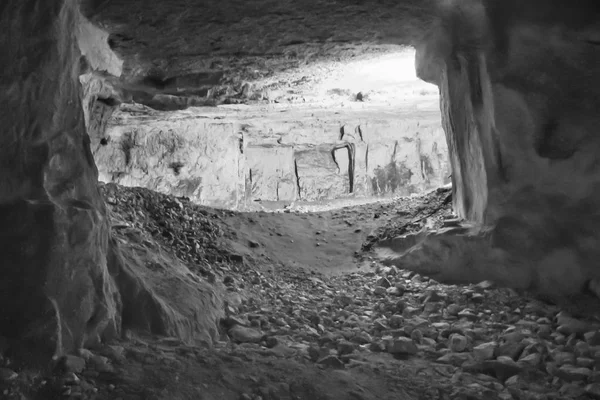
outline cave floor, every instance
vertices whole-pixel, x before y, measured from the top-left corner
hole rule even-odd
[[[51,376],[30,370],[18,370],[6,362],[0,370],[0,397],[8,399],[231,399],[304,399],[308,400],[389,399],[600,399],[600,324],[596,320],[572,317],[562,309],[508,289],[497,289],[485,282],[467,286],[445,285],[394,267],[383,267],[369,257],[371,246],[380,238],[441,226],[451,215],[447,188],[425,195],[314,213],[242,213],[211,209],[143,189],[107,185],[101,189],[112,211],[114,234],[126,239],[145,234],[150,245],[159,246],[185,262],[194,273],[225,284],[227,300],[220,341],[213,347],[185,344],[176,339],[141,335],[127,330],[124,339],[86,352],[87,363],[77,356],[70,359],[69,373]]]

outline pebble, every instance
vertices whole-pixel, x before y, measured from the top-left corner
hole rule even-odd
[[[344,356],[342,355],[350,354],[354,352],[356,348],[356,345],[350,342],[346,341],[339,341],[337,345],[337,351],[339,356]]]
[[[466,337],[459,334],[452,334],[449,339],[449,348],[452,352],[456,352],[459,353],[464,351],[467,349],[468,341]]]
[[[440,363],[453,365],[458,367],[471,360],[472,356],[467,353],[449,353],[437,358],[436,362]]]
[[[84,358],[72,355],[68,355],[63,357],[59,364],[63,366],[66,372],[71,372],[80,373],[84,370],[86,366],[86,362]]]
[[[522,369],[512,358],[504,356],[500,356],[495,360],[486,361],[485,364],[487,369],[493,370],[495,375],[500,381],[504,381],[509,378],[519,373]]]
[[[399,355],[413,355],[418,353],[418,347],[412,339],[404,337],[401,337],[390,341],[387,348],[387,351],[392,354]]]
[[[562,365],[555,373],[556,376],[568,382],[579,381],[583,381],[590,377],[592,372],[589,368],[577,367],[570,365]]]
[[[589,395],[593,398],[596,399],[600,399],[600,383],[594,383],[587,385],[584,389],[585,393]]]
[[[241,343],[258,343],[262,340],[263,336],[264,336],[262,332],[252,328],[246,327],[240,325],[236,325],[228,331],[229,336],[235,341]]]
[[[590,331],[592,332],[587,332],[584,334],[584,338],[587,343],[591,346],[600,346],[600,331]]]

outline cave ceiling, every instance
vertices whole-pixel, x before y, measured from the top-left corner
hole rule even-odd
[[[247,0],[201,1],[183,0],[159,1],[135,0],[91,0],[84,3],[83,12],[93,23],[109,33],[108,42],[111,48],[123,61],[122,80],[150,85],[157,90],[165,90],[177,79],[175,93],[208,97],[218,91],[225,95],[239,94],[244,84],[294,87],[312,80],[310,74],[297,73],[320,63],[343,63],[348,60],[362,59],[396,51],[402,46],[410,45],[422,34],[431,0],[410,0],[406,1],[386,0]]]

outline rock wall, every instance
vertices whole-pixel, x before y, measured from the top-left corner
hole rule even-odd
[[[511,2],[473,1],[462,4],[451,2],[440,10],[441,19],[418,49],[417,70],[421,78],[440,85],[442,116],[452,164],[456,210],[460,215],[477,222],[497,220],[505,201],[524,187],[533,187],[535,191],[547,191],[578,196],[583,195],[572,187],[596,180],[600,136],[596,134],[598,94],[595,83],[600,78],[595,72],[600,56],[597,40],[600,30],[592,17],[598,13],[596,4],[585,2],[577,10],[564,1],[542,6],[534,1],[521,3]]]
[[[100,180],[131,186],[141,186],[162,192],[188,197],[199,204],[230,208],[245,208],[257,201],[287,203],[298,201],[318,201],[347,197],[379,197],[406,195],[440,186],[448,182],[450,173],[444,136],[439,115],[433,112],[399,112],[393,109],[327,110],[296,105],[291,108],[243,107],[193,108],[175,112],[161,112],[137,105],[123,105],[112,117],[102,138],[91,139],[95,158],[99,166]]]
[[[82,23],[77,1],[4,0],[0,9],[0,53],[11,56],[0,57],[0,162],[0,235],[4,246],[0,259],[0,335],[7,338],[15,355],[32,356],[45,360],[119,334],[122,328],[145,328],[156,333],[171,334],[190,339],[215,330],[219,303],[214,289],[208,285],[194,283],[195,307],[179,307],[162,298],[150,281],[139,272],[145,268],[144,259],[122,250],[111,237],[110,221],[105,204],[98,188],[98,173],[90,148],[90,138],[87,134],[79,75],[90,71],[90,64],[82,58],[77,34]],[[137,321],[123,322],[123,309],[136,309],[140,316]],[[152,320],[153,324],[138,323],[145,317]],[[201,311],[207,316],[197,321]],[[89,127],[95,123],[90,116]]]
[[[422,78],[441,86],[441,105],[453,174],[455,208],[459,215],[475,223],[477,228],[432,235],[401,256],[394,256],[388,261],[429,275],[440,281],[464,282],[491,279],[503,285],[531,290],[553,297],[575,296],[591,289],[600,295],[598,259],[600,246],[600,137],[598,133],[600,97],[600,25],[600,6],[595,2],[583,1],[574,6],[572,2],[504,1],[482,1],[445,2],[440,9],[438,22],[420,46],[417,69]]]
[[[145,115],[137,110],[132,113],[124,112],[126,106],[112,119],[105,137],[106,145],[96,145],[94,155],[100,169],[100,180],[106,182],[115,182],[128,186],[141,186],[165,193],[193,198],[200,204],[220,205],[224,207],[236,207],[243,196],[243,170],[240,166],[242,151],[239,138],[233,124],[219,121],[208,122],[194,118],[175,118],[155,119],[152,111]]]

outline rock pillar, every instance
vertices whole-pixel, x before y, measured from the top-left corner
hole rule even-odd
[[[119,296],[107,271],[108,223],[105,207],[97,186],[97,173],[84,124],[79,80],[80,54],[75,35],[79,17],[78,0],[4,0],[0,5],[0,76],[0,235],[2,239],[0,266],[0,335],[13,338],[25,339],[48,356],[76,349],[89,339],[95,339],[110,324],[118,326]]]

